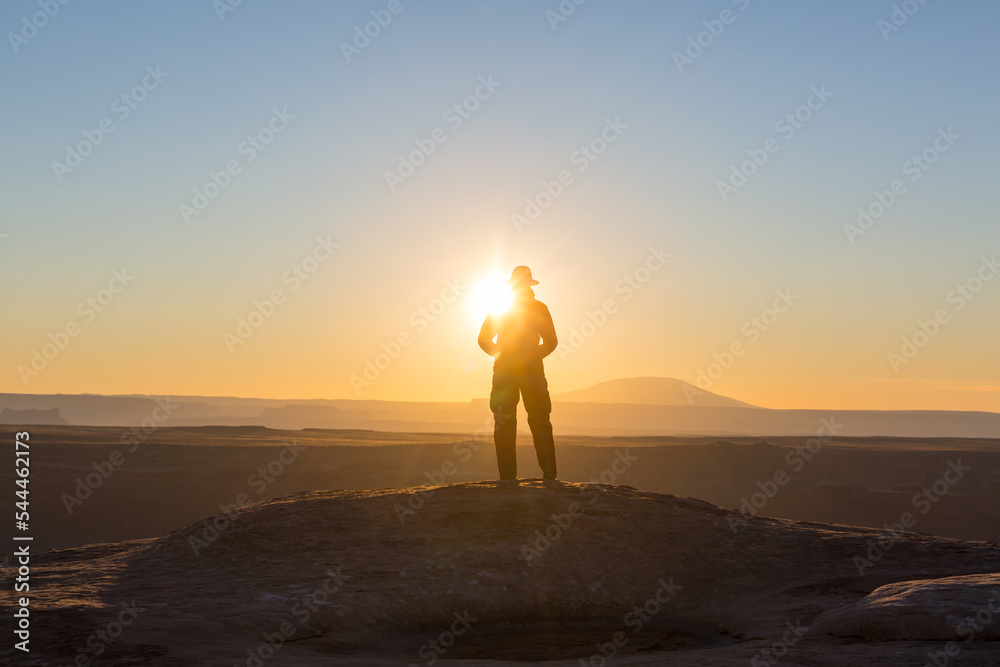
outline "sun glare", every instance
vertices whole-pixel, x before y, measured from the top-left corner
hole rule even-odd
[[[480,321],[488,314],[496,315],[505,312],[510,306],[512,302],[512,295],[508,286],[502,276],[491,276],[476,283],[470,291],[468,302],[469,309],[473,317]]]

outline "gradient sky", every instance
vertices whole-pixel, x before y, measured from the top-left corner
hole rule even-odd
[[[892,1],[687,2],[588,0],[563,22],[551,23],[559,1],[400,1],[398,14],[382,13],[391,2],[245,1],[223,14],[210,0],[69,2],[35,32],[23,23],[42,10],[38,1],[10,0],[2,4],[0,178],[1,392],[134,393],[294,398],[466,400],[488,394],[491,361],[475,344],[482,313],[472,286],[527,263],[540,283],[535,292],[550,308],[563,346],[545,362],[552,391],[568,391],[620,376],[673,376],[751,403],[774,408],[1000,409],[1000,280],[975,283],[983,261],[1000,253],[997,188],[1000,103],[1000,4],[986,0],[926,3],[891,32]],[[438,128],[445,139],[405,181],[390,190],[385,174]],[[881,217],[851,243],[844,229],[898,178],[905,189]],[[179,208],[232,160],[240,170],[207,206],[186,222]],[[519,230],[511,219],[565,169],[573,179],[539,217]],[[777,150],[724,202],[717,184],[771,138]],[[225,337],[277,288],[284,298],[244,342],[227,344]],[[105,118],[114,129],[68,174],[53,168]],[[609,119],[624,126],[584,172],[575,151],[599,137]],[[315,251],[319,237],[339,246],[303,282],[288,273]],[[341,46],[374,18],[392,18],[349,62]],[[831,92],[792,133],[775,124],[809,100],[813,89]],[[444,112],[476,92],[481,79],[496,81],[457,128]],[[245,142],[271,123],[277,108],[285,125],[251,161]],[[905,163],[933,146],[941,131],[943,151],[915,182]],[[932,332],[904,363],[891,362],[922,322]],[[774,320],[768,313],[778,289],[799,297]],[[23,377],[36,351],[61,342],[41,370]],[[119,101],[145,79],[148,86],[125,118]],[[679,70],[675,57],[700,35],[704,48]],[[651,247],[671,254],[661,269],[644,274]],[[609,299],[615,307],[600,327],[582,324]],[[121,269],[134,278],[119,293],[101,292]],[[376,357],[402,334],[409,343],[394,359]],[[369,384],[351,383],[371,361],[383,364]],[[711,366],[736,342],[743,352],[724,368]],[[451,283],[465,290],[454,303],[434,303]],[[621,281],[638,270],[645,282],[631,294]],[[167,73],[154,89],[147,68]],[[952,291],[971,280],[972,299]],[[86,299],[107,300],[98,313]],[[432,323],[419,309],[438,310]]]

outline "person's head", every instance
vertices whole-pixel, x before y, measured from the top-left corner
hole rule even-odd
[[[533,279],[530,268],[526,266],[518,266],[513,269],[510,279],[506,282],[510,285],[511,290],[516,297],[533,294],[531,287],[539,283]]]

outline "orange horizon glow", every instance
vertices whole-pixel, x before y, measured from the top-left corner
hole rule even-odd
[[[222,23],[201,3],[101,3],[47,25],[4,69],[14,94],[0,101],[13,133],[0,166],[5,189],[0,235],[0,297],[5,318],[0,351],[0,393],[183,395],[463,402],[489,395],[493,360],[476,343],[486,313],[503,307],[506,280],[517,265],[531,268],[535,294],[551,313],[560,345],[544,362],[553,394],[627,377],[671,377],[727,397],[773,409],[999,410],[1000,228],[996,223],[997,87],[995,70],[1000,3],[932,4],[889,41],[876,26],[879,10],[838,3],[794,3],[794,11],[760,2],[690,64],[673,59],[711,16],[700,3],[586,3],[556,29],[538,2],[423,2],[349,58],[336,46],[372,17],[355,3],[327,2],[298,13],[279,3],[245,3]]]
[[[780,410],[831,410],[960,411],[1000,413],[1000,389],[981,390],[943,383],[920,383],[920,386],[899,390],[888,396],[883,390],[859,391],[852,389],[831,389],[821,396],[809,400],[795,399],[802,392],[793,392],[784,394],[759,388],[756,392],[739,393],[712,388],[714,393],[745,402],[761,408]],[[213,390],[211,384],[203,385],[204,389],[185,389],[178,391],[157,391],[152,388],[136,391],[108,389],[100,391],[20,392],[3,392],[36,395],[51,394],[125,396],[233,398],[271,400],[319,401],[336,400],[365,400],[425,403],[466,403],[471,400],[488,398],[489,382],[487,374],[485,388],[477,395],[458,396],[446,394],[381,394],[360,397],[349,395],[326,395],[308,392],[280,391],[270,394],[236,393]],[[564,386],[550,384],[550,390],[554,394],[587,388],[605,380],[600,380],[591,384]],[[867,397],[869,403],[860,403],[861,397]]]
[[[469,269],[470,279],[417,280],[425,299],[419,302],[398,296],[363,329],[340,327],[334,313],[312,312],[307,305],[336,291],[334,283],[314,278],[313,292],[288,292],[272,318],[266,318],[231,354],[217,341],[194,336],[196,329],[177,312],[174,328],[149,327],[114,308],[94,320],[85,333],[73,338],[25,388],[6,376],[0,388],[9,393],[89,393],[122,395],[229,396],[275,399],[339,399],[438,402],[464,402],[489,395],[492,360],[477,347],[476,338],[485,313],[508,306],[511,296],[505,280],[510,269]],[[808,308],[795,302],[781,314],[767,315],[781,298],[763,293],[754,309],[723,326],[720,314],[707,322],[697,303],[685,305],[684,288],[672,274],[685,267],[667,265],[654,272],[641,268],[656,265],[641,257],[614,282],[578,290],[569,286],[578,282],[540,261],[533,262],[540,283],[535,293],[552,310],[561,346],[544,362],[552,394],[581,389],[612,379],[649,376],[677,378],[706,390],[765,408],[786,409],[957,410],[1000,412],[1000,386],[986,379],[956,379],[953,360],[963,352],[963,340],[942,340],[913,358],[927,377],[897,377],[887,365],[885,352],[874,345],[838,346],[828,331],[802,316]],[[15,362],[30,366],[34,351],[53,345],[51,336],[41,340],[23,337],[20,345],[29,347]],[[233,320],[217,317],[216,330],[230,331],[253,310],[245,309]],[[857,378],[862,350],[867,353],[866,365],[882,375]],[[717,327],[709,337],[700,329],[675,326],[683,320]],[[647,353],[651,325],[662,353],[651,359]],[[133,299],[131,306],[142,308],[142,295],[125,290],[116,299]],[[666,317],[658,303],[677,303],[672,317]],[[978,374],[974,357],[966,362],[968,377]],[[740,342],[741,354],[732,357],[733,343]],[[328,340],[340,337],[340,346],[331,349]],[[351,379],[364,380],[357,392]],[[186,364],[174,364],[173,358],[187,358]],[[505,266],[495,258],[485,265]]]

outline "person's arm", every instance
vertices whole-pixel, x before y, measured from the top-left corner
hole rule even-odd
[[[484,321],[479,334],[478,341],[479,346],[488,354],[493,357],[497,356],[499,351],[497,343],[493,340],[496,335],[495,325],[492,316],[487,315]]]
[[[551,316],[547,307],[544,307],[540,333],[542,340],[540,347],[540,355],[543,359],[550,354],[556,349],[558,342]]]

